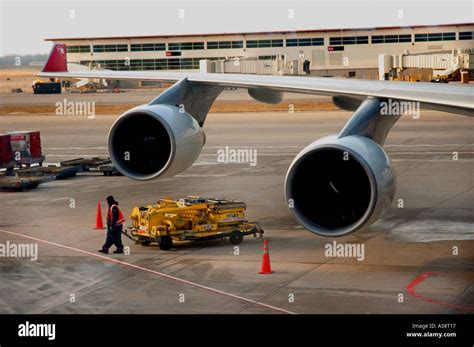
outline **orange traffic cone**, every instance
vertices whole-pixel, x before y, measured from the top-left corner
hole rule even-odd
[[[262,264],[261,271],[258,273],[263,274],[270,274],[274,272],[271,269],[269,253],[268,246],[268,240],[264,240],[264,252],[262,262]]]
[[[98,201],[97,209],[96,220],[96,225],[94,229],[105,229],[103,223],[102,215],[101,212],[101,208],[100,201]]]

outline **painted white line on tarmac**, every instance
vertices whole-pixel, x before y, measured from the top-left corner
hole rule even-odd
[[[404,155],[409,155],[428,154],[447,154],[451,155],[455,152],[459,154],[474,154],[474,152],[459,151],[448,151],[440,152],[428,151],[408,152],[400,152],[392,151],[394,152],[389,151],[388,153],[393,155],[397,154]]]
[[[455,146],[459,146],[463,147],[467,146],[472,147],[474,144],[387,144],[383,147],[434,147]],[[236,144],[232,145],[227,145],[228,147],[233,148],[237,147],[240,148],[250,148],[273,149],[296,148],[301,148],[307,146],[305,144],[298,146],[294,145],[278,146],[273,146],[269,145],[265,146],[255,146],[241,145]],[[48,150],[62,150],[60,149],[69,150],[88,150],[93,149],[106,150],[109,148],[100,146],[94,147],[43,147],[43,149]],[[220,149],[226,147],[224,146],[207,146],[203,147],[203,150],[208,149]]]
[[[79,154],[75,153],[77,154],[45,154],[46,157],[84,157],[94,157],[107,155],[107,153],[95,154]]]
[[[160,272],[123,261],[111,258],[105,256],[80,249],[49,241],[31,236],[0,229],[0,232],[29,239],[70,250],[106,260],[119,264],[157,275],[161,277],[176,281],[214,293],[220,294],[226,296],[270,309],[287,314],[297,314],[294,312],[290,311],[250,299],[216,289],[196,283],[176,277]]]
[[[456,160],[450,159],[391,159],[391,161],[396,162],[450,162],[454,163],[461,162],[474,162],[474,159],[460,159]]]
[[[231,144],[219,146],[207,146],[203,147],[203,150],[208,149],[221,149],[226,146],[230,148],[243,148],[272,149],[299,148],[303,148],[310,143],[306,143],[299,146],[294,145],[270,146],[272,145],[264,146],[254,146],[234,144],[230,145]],[[463,147],[467,146],[472,147],[474,144],[390,144],[388,145],[384,145],[384,147],[445,147],[452,146]]]
[[[176,175],[172,177],[183,178],[211,178],[224,177],[232,175],[238,172],[231,172],[233,173],[223,174],[190,174]]]
[[[452,146],[463,147],[470,146],[474,146],[474,144],[392,144],[390,145],[385,145],[382,147],[435,147]]]
[[[85,150],[94,149],[105,150],[109,148],[105,147],[42,147],[43,149],[48,150]]]
[[[262,148],[269,149],[274,149],[293,148],[301,148],[307,145],[303,145],[299,146],[294,145],[286,146],[270,146],[272,145],[264,146],[255,146],[241,145],[235,144],[233,145],[211,146],[206,146],[202,148],[205,149],[221,149],[225,147],[234,148],[255,148],[260,149],[258,148],[264,149]]]
[[[434,152],[426,151],[428,152],[423,151],[415,152],[395,152],[389,151],[386,153],[393,155],[411,155],[434,154],[441,154],[452,155],[454,151],[442,152]],[[100,154],[45,154],[46,157],[93,157],[103,156],[105,154]],[[295,156],[299,153],[257,153],[257,156]],[[217,157],[218,155],[214,153],[208,154],[201,154],[200,157]],[[474,152],[456,151],[459,154],[474,154]],[[208,164],[213,165],[210,161]],[[200,165],[205,165],[204,163]]]

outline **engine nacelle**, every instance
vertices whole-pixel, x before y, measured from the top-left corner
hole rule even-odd
[[[340,138],[336,136],[329,136],[316,141],[304,148],[295,158],[289,168],[285,183],[285,193],[290,210],[298,221],[310,231],[323,236],[342,236],[360,229],[369,225],[379,218],[390,206],[396,190],[396,175],[389,158],[383,149],[376,143],[367,137],[359,136],[348,136]]]
[[[192,116],[176,107],[165,104],[144,105],[133,108],[125,113],[115,121],[110,130],[108,140],[108,147],[110,156],[115,168],[124,175],[137,180],[146,180],[160,177],[170,177],[186,169],[196,161],[200,154],[205,141],[205,135],[198,123]]]

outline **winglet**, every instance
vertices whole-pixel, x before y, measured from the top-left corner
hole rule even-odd
[[[67,49],[65,44],[55,44],[52,49],[49,56],[47,61],[44,66],[42,72],[67,72]]]

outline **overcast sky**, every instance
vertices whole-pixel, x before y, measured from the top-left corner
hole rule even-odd
[[[0,0],[0,55],[47,53],[51,46],[51,42],[45,42],[44,38],[65,37],[114,36],[238,32],[293,30],[331,28],[352,28],[363,27],[463,23],[473,23],[473,0],[377,0],[331,0],[295,1],[279,0],[241,0],[185,1],[141,0],[135,1],[123,0],[119,1],[105,0],[55,0],[51,1],[33,0]],[[184,10],[184,18],[180,18],[180,10]],[[294,18],[289,18],[290,9],[294,14]]]

